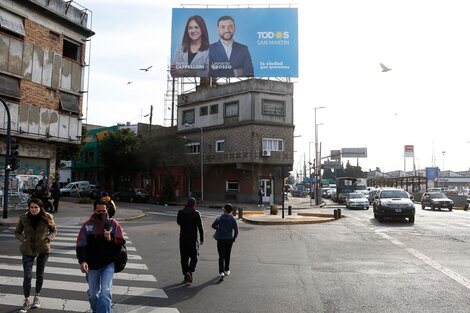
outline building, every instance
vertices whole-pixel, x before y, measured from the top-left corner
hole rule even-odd
[[[24,0],[20,1],[0,0],[0,96],[8,106],[11,117],[11,135],[17,138],[20,164],[18,169],[10,174],[13,179],[15,174],[38,175],[48,179],[56,175],[58,162],[56,157],[59,146],[62,150],[68,146],[79,145],[82,132],[82,118],[84,114],[83,102],[86,62],[86,43],[94,33],[87,26],[89,12],[86,8],[76,7],[73,1],[53,0]],[[0,166],[3,173],[6,148],[6,133],[8,120],[5,107],[0,103]]]
[[[206,200],[218,201],[257,202],[257,191],[261,185],[264,190],[264,202],[281,202],[281,196],[284,179],[292,169],[294,129],[293,118],[293,83],[272,80],[249,79],[233,83],[211,87],[199,88],[195,91],[178,96],[177,135],[186,140],[186,151],[201,161],[203,170],[192,174],[181,186],[180,195],[194,194]]]

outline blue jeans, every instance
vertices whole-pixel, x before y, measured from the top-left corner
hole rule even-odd
[[[114,271],[114,264],[112,261],[110,264],[100,269],[96,270],[89,270],[86,276],[89,287],[88,291],[87,291],[90,304],[92,311],[98,313],[111,313],[112,295],[112,287]]]
[[[31,256],[23,255],[22,260],[24,272],[23,289],[25,298],[29,298],[31,290],[32,270],[35,256]],[[37,256],[36,267],[36,280],[35,293],[39,294],[42,288],[43,283],[44,279],[44,272],[45,266],[49,256],[46,252],[45,254],[40,254]]]

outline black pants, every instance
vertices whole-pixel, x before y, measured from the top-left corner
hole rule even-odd
[[[233,243],[233,240],[218,240],[217,243],[217,248],[219,257],[218,261],[219,265],[219,273],[230,270],[230,261],[231,251]]]
[[[181,265],[183,276],[188,272],[194,272],[195,270],[198,259],[198,242],[195,240],[184,240],[180,238],[180,251]]]
[[[59,202],[60,198],[53,198],[53,208],[54,212],[58,212]]]
[[[27,256],[23,255],[22,260],[24,272],[23,289],[25,298],[29,297],[31,291],[32,269],[35,257],[33,256]],[[43,283],[44,279],[44,272],[45,266],[49,256],[49,254],[41,254],[37,256],[36,267],[36,279],[35,294],[39,294],[42,288]]]

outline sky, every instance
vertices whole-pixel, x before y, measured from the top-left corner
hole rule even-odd
[[[333,0],[329,1],[299,0],[294,3],[272,0],[266,3],[260,0],[250,7],[294,7],[299,9],[299,77],[291,80],[294,84],[295,163],[294,170],[300,170],[304,161],[313,160],[315,135],[314,107],[325,107],[317,110],[318,140],[322,147],[322,156],[328,156],[331,150],[346,148],[367,148],[367,158],[342,159],[367,171],[379,167],[382,171],[413,170],[413,158],[404,158],[404,145],[414,145],[416,170],[435,166],[443,170],[463,171],[470,169],[470,87],[470,20],[468,16],[470,4],[469,0],[355,0]],[[167,83],[171,44],[171,9],[185,7],[220,7],[220,1],[176,1],[134,0],[76,0],[75,2],[92,11],[92,29],[95,33],[90,42],[90,66],[86,116],[89,124],[108,126],[124,123],[149,122],[147,115],[153,105],[153,124],[170,126],[170,116],[164,101],[168,87]],[[229,7],[248,7],[249,1],[225,1]],[[393,70],[382,73],[380,62]],[[152,67],[147,73],[138,69]]]

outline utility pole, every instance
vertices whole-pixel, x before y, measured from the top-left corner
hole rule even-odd
[[[149,122],[149,129],[148,133],[150,139],[151,136],[152,120],[153,114],[153,105],[150,106]]]
[[[3,201],[3,217],[4,219],[8,218],[8,205],[9,183],[9,175],[10,169],[7,161],[10,157],[10,152],[11,130],[11,117],[8,105],[6,103],[3,99],[0,98],[0,100],[5,108],[7,115],[7,136],[6,140],[5,161],[5,174],[4,178]]]

